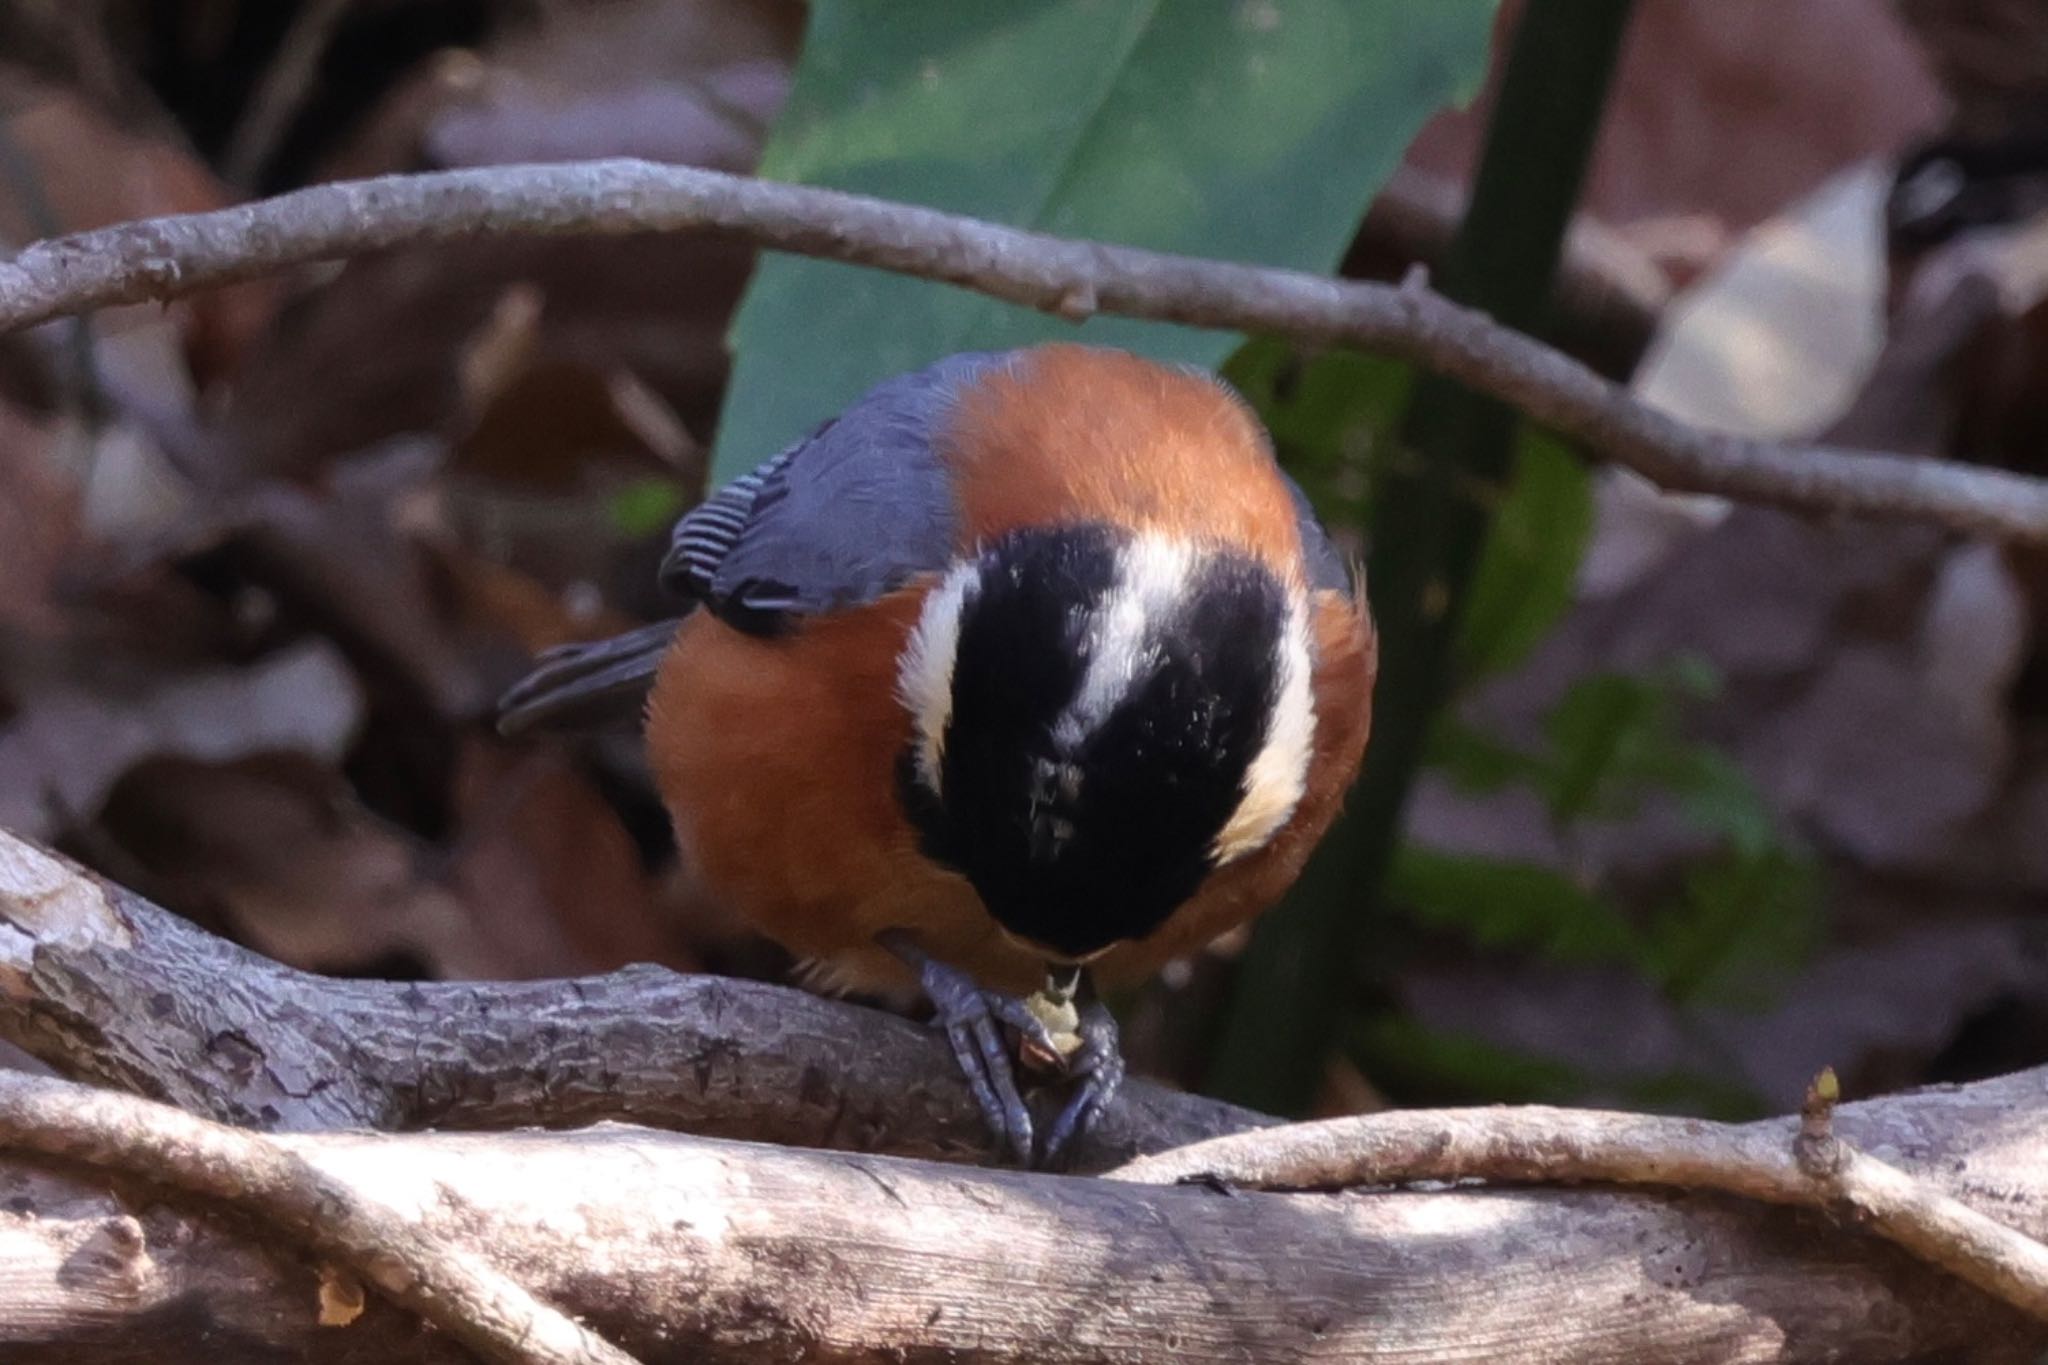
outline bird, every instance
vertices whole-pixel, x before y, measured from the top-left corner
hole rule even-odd
[[[638,713],[651,774],[685,856],[712,895],[809,965],[819,983],[844,991],[922,988],[998,1144],[1024,1165],[1056,1165],[1115,1095],[1126,1071],[1103,989],[1135,983],[1247,922],[1281,898],[1330,824],[1360,764],[1369,730],[1378,647],[1357,565],[1338,551],[1248,403],[1215,374],[1103,347],[1062,342],[953,356],[878,384],[829,422],[688,510],[674,527],[659,584],[683,606],[678,618],[544,654],[498,707],[506,733]],[[1063,1080],[1072,1090],[1040,1145],[1016,1063]]]

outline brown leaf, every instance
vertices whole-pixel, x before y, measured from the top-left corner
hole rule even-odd
[[[150,763],[129,774],[107,805],[100,832],[146,873],[151,890],[173,908],[202,921],[223,920],[241,940],[281,962],[325,972],[396,971],[471,978],[527,975],[472,915],[471,908],[447,882],[445,857],[365,810],[338,774],[318,763],[292,754],[215,764],[170,760]]]
[[[55,601],[55,590],[78,532],[79,501],[71,481],[60,476],[55,466],[55,446],[60,437],[60,424],[35,421],[8,403],[0,402],[0,631],[25,631],[48,635],[61,630],[63,616]]]
[[[260,753],[295,753],[338,762],[362,719],[362,702],[353,673],[329,645],[310,641],[243,668],[169,672],[145,682],[71,677],[37,690],[23,690],[15,717],[0,731],[0,825],[36,838],[54,838],[75,821],[90,821],[125,774],[147,760],[168,757],[221,763]]]
[[[802,7],[788,0],[610,0],[540,6],[534,22],[511,29],[479,51],[450,51],[415,74],[337,157],[329,175],[358,175],[413,168],[423,156],[437,165],[479,165],[631,155],[659,161],[744,171],[753,166],[767,127],[780,108],[802,29]]]
[[[453,879],[473,905],[489,910],[490,932],[504,951],[521,952],[561,971],[606,970],[637,961],[663,962],[689,970],[694,964],[658,911],[655,887],[615,809],[559,753],[544,749],[519,752],[475,739],[466,746],[458,770],[454,799],[463,834],[455,856]]]
[[[526,357],[536,366],[574,365],[607,386],[623,374],[653,393],[699,441],[711,431],[728,366],[723,334],[754,257],[751,248],[711,233],[685,232],[597,240],[501,241],[395,252],[352,263],[302,303],[241,384],[228,422],[241,444],[264,454],[267,471],[297,475],[401,432],[449,431],[465,354],[512,290],[536,299],[542,316]],[[536,20],[475,52],[451,54],[428,66],[321,172],[326,177],[441,166],[625,155],[748,171],[777,107],[801,30],[801,8],[780,0],[619,0],[542,6]]]
[[[431,481],[440,466],[441,450],[433,441],[408,439],[362,454],[336,471],[319,492],[284,483],[267,483],[249,498],[231,542],[244,552],[251,576],[342,644],[360,665],[426,699],[444,717],[476,716],[488,701],[488,690],[478,664],[457,645],[454,628],[431,581],[431,541],[445,533]]]
[[[457,596],[460,614],[468,626],[494,639],[516,642],[522,660],[556,645],[625,632],[637,623],[605,605],[595,589],[554,591],[519,569],[497,564],[458,546],[447,547],[440,560]],[[558,526],[571,519],[557,518]]]
[[[1958,829],[1997,794],[2008,759],[2003,725],[1989,729],[1930,689],[1911,655],[1869,645],[1837,648],[1803,696],[1755,732],[1744,746],[1745,759],[1784,808],[1865,865],[1894,867],[1916,865],[1951,841]]]
[[[2048,13],[2034,0],[1900,0],[1899,11],[1940,75],[1945,89],[1957,102],[1960,122],[1990,130],[2037,117],[2044,92],[2048,92]]]
[[[701,470],[701,451],[672,409],[626,372],[607,373],[568,361],[530,363],[503,377],[454,446],[452,468],[530,493],[559,493],[590,484],[596,475],[678,478]]]
[[[1680,274],[1703,268],[1724,242],[1812,188],[1837,169],[1874,155],[1887,156],[1940,120],[1941,94],[1887,0],[1665,0],[1636,7],[1581,207],[1629,234],[1648,228],[1651,239],[1672,240],[1674,223],[1704,242],[1704,258],[1672,262]],[[1474,163],[1491,101],[1485,98],[1432,120],[1410,149],[1410,164],[1465,180]],[[1522,6],[1502,5],[1499,31],[1505,32]]]
[[[142,872],[154,892],[189,916],[224,921],[241,940],[283,962],[327,972],[417,973],[450,979],[510,979],[578,975],[644,960],[694,967],[658,914],[653,885],[614,809],[561,756],[543,751],[517,756],[478,738],[466,746],[457,779],[452,839],[444,846],[421,839],[366,809],[338,772],[300,755],[271,755],[218,764],[165,759],[130,772],[107,805],[99,834]]]
[[[12,108],[0,126],[20,177],[0,177],[0,242],[19,244],[50,235],[81,231],[131,219],[215,209],[233,202],[233,196],[167,127],[126,127],[76,93],[44,86],[13,73],[11,97],[0,106]],[[258,280],[212,290],[171,307],[194,383],[201,388],[236,371],[257,336],[268,327],[281,291],[276,281]],[[146,305],[100,312],[93,324],[103,332],[164,327],[165,309]]]

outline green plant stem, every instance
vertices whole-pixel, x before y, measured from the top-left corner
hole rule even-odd
[[[1405,450],[1375,490],[1368,577],[1382,647],[1372,743],[1349,808],[1287,901],[1262,924],[1244,961],[1207,1084],[1212,1092],[1272,1113],[1298,1112],[1312,1099],[1353,982],[1372,899],[1384,881],[1432,720],[1451,688],[1450,656],[1467,588],[1510,472],[1515,413],[1452,382],[1429,376],[1417,384],[1404,427]],[[1514,35],[1469,206],[1440,277],[1443,292],[1521,330],[1536,330],[1545,311],[1563,240],[1598,126],[1632,0],[1530,0]]]

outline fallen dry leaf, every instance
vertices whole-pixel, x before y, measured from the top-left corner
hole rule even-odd
[[[488,913],[488,931],[500,944],[529,938],[535,945],[528,955],[576,971],[608,970],[631,962],[654,961],[689,969],[695,965],[660,912],[656,888],[616,810],[559,751],[546,748],[517,750],[479,739],[467,743],[456,773],[453,800],[461,834],[454,854],[453,879],[469,902]]]
[[[428,841],[364,807],[349,783],[329,766],[299,754],[275,754],[217,763],[157,759],[128,773],[108,802],[97,833],[140,870],[152,890],[184,914],[226,924],[237,937],[278,960],[325,972],[465,979],[509,979],[580,975],[642,961],[695,966],[658,910],[655,887],[615,809],[558,753],[542,750],[518,754],[478,738],[467,745],[459,767],[447,840]]]
[[[235,198],[183,142],[167,118],[138,127],[121,122],[77,92],[46,85],[14,71],[0,70],[6,98],[0,100],[0,132],[20,173],[0,178],[0,243],[19,245],[42,237],[85,230],[127,220],[225,207]],[[105,310],[95,315],[93,326],[103,332],[171,327],[179,336],[194,384],[203,389],[235,373],[257,337],[268,327],[282,290],[274,280],[258,280],[215,289],[165,309],[150,305]]]
[[[57,587],[78,533],[79,501],[74,482],[59,473],[55,448],[63,436],[61,423],[35,420],[10,404],[0,400],[0,630],[52,635],[62,628],[63,614],[55,600]]]
[[[33,838],[54,839],[76,822],[90,822],[125,775],[147,760],[169,757],[205,762],[227,762],[257,753],[295,753],[331,764],[339,762],[362,720],[363,702],[354,675],[340,655],[323,641],[307,641],[245,667],[166,671],[148,680],[69,678],[62,687],[19,691],[14,717],[0,730],[0,826]]]
[[[1943,96],[1888,0],[1662,0],[1637,6],[1583,198],[1583,209],[1629,236],[1645,231],[1645,242],[1696,240],[1703,244],[1670,263],[1678,276],[1710,264],[1720,247],[1849,164],[1893,154],[1941,121]],[[1491,100],[1485,97],[1432,119],[1410,150],[1409,163],[1464,181],[1474,163]],[[1521,6],[1502,5],[1499,31],[1505,31]]]
[[[512,290],[537,299],[542,317],[529,355],[532,364],[576,366],[608,383],[625,374],[657,396],[698,442],[712,430],[727,368],[724,332],[754,258],[750,248],[714,234],[685,232],[593,240],[505,241],[395,252],[350,264],[301,301],[244,377],[226,419],[243,448],[260,452],[265,471],[296,476],[402,432],[450,432],[465,352]],[[777,107],[801,30],[801,7],[778,0],[624,0],[541,7],[532,24],[508,28],[480,47],[428,63],[322,167],[319,179],[421,168],[628,155],[736,170],[751,170]]]
[[[332,973],[482,978],[533,975],[530,959],[508,951],[449,883],[447,856],[363,808],[345,781],[327,765],[294,755],[277,755],[217,764],[161,759],[130,772],[106,806],[98,832],[145,873],[150,890],[172,908],[204,922],[222,922],[242,941],[271,957],[307,969]]]

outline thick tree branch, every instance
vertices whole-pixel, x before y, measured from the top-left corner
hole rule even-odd
[[[498,1365],[634,1365],[632,1358],[553,1308],[542,1304],[473,1248],[425,1233],[415,1218],[390,1208],[265,1137],[194,1117],[177,1108],[14,1071],[0,1074],[0,1149],[70,1160],[131,1175],[256,1216],[299,1244],[322,1254]]]
[[[305,1186],[418,1224],[406,1260],[462,1246],[643,1359],[754,1359],[771,1346],[829,1359],[1160,1361],[1166,1354],[1371,1358],[1450,1351],[1501,1359],[1889,1358],[1969,1350],[1975,1359],[2024,1359],[2048,1334],[1996,1300],[1826,1218],[1688,1194],[1496,1189],[1342,1195],[1220,1194],[766,1147],[604,1126],[574,1135],[226,1137],[279,1144],[335,1183]],[[777,1139],[972,1153],[980,1121],[935,1039],[899,1020],[770,988],[635,972],[590,982],[424,987],[318,980],[243,953],[26,843],[0,836],[0,1032],[73,1069],[269,1127],[429,1121],[587,1121],[609,1111]],[[33,1166],[0,1164],[0,1340],[10,1361],[218,1360],[225,1344],[312,1360],[447,1359],[405,1319],[372,1305],[356,1327],[318,1327],[316,1281],[299,1254],[253,1251],[236,1232],[128,1190],[120,1203],[73,1189],[55,1204]],[[1965,1202],[2029,1237],[2048,1229],[2048,1079],[2040,1072],[1842,1109],[1841,1137],[1910,1171],[1915,1200]],[[37,1150],[93,1155],[144,1179],[234,1201],[247,1151],[220,1147],[189,1177],[146,1147],[84,1148],[46,1134],[69,1120],[10,1124],[0,1103],[0,1133]],[[1259,1121],[1185,1097],[1120,1121],[1126,1143]],[[1402,1118],[1418,1162],[1458,1149],[1468,1115]],[[1514,1164],[1513,1148],[1484,1170],[1491,1178],[1614,1178],[1614,1171]],[[291,1211],[268,1215],[330,1257],[361,1242],[323,1242]],[[1759,1125],[1730,1139],[1784,1150],[1784,1125]]]
[[[1713,493],[1808,511],[1924,519],[1995,537],[2048,545],[2048,482],[1954,463],[1822,447],[1797,447],[1706,433],[1654,411],[1575,360],[1421,288],[1345,282],[1293,271],[1197,259],[1031,233],[936,211],[834,192],[633,160],[514,166],[325,184],[227,210],[122,225],[34,244],[0,267],[0,331],[111,304],[175,297],[309,262],[338,259],[402,245],[483,236],[725,229],[771,248],[919,275],[1078,319],[1099,311],[1383,351],[1464,381],[1669,488]]]
[[[485,1249],[495,1265],[650,1365],[668,1361],[1120,1362],[1232,1360],[1687,1362],[1945,1359],[2024,1362],[2048,1344],[2041,1326],[1878,1240],[1811,1213],[1701,1195],[1571,1189],[1236,1195],[724,1142],[608,1125],[574,1134],[422,1135],[289,1134],[270,1138],[358,1197],[399,1213],[435,1242]],[[328,1363],[460,1359],[379,1301],[347,1327],[318,1326],[318,1270],[188,1200],[161,1205],[130,1181],[117,1200],[20,1162],[0,1162],[0,1354],[12,1365],[286,1359]],[[1844,1109],[1844,1133],[1866,1148],[1916,1152],[1912,1169],[2034,1231],[2044,1227],[2043,1079],[2038,1073],[1946,1094]]]
[[[591,980],[512,983],[393,983],[317,978],[247,952],[40,848],[0,831],[0,1035],[65,1071],[239,1125],[268,1129],[495,1127],[584,1124],[608,1118],[767,1141],[970,1160],[987,1157],[986,1127],[942,1040],[904,1019],[772,985],[635,968]],[[1133,1082],[1079,1155],[1088,1169],[1267,1121],[1242,1109]]]
[[[1148,1157],[1109,1173],[1111,1179],[1151,1183],[1215,1181],[1256,1189],[1318,1189],[1472,1179],[1500,1182],[1621,1184],[1718,1191],[1764,1202],[1851,1215],[1878,1234],[2043,1321],[2048,1323],[2048,1247],[1852,1146],[1833,1134],[1828,1105],[1811,1102],[1803,1120],[1747,1125],[1535,1106],[1437,1112],[1407,1111],[1341,1118],[1230,1136]]]

